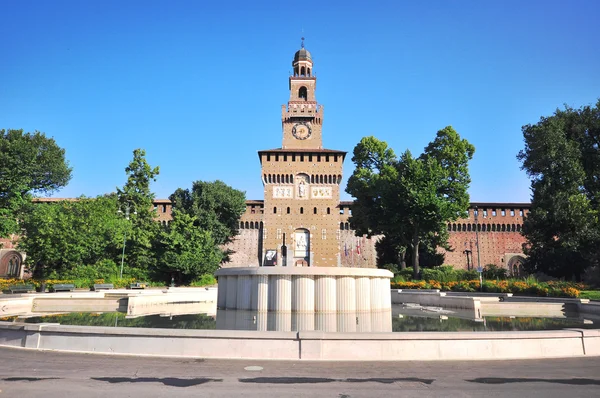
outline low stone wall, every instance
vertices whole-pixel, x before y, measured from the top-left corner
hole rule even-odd
[[[470,360],[519,359],[600,356],[600,331],[575,329],[554,331],[518,332],[461,332],[455,333],[435,332],[413,333],[335,333],[313,332],[265,332],[150,329],[65,326],[50,324],[18,324],[0,321],[0,346],[20,347],[30,349],[52,350],[72,352],[130,355],[190,357],[197,358],[303,360],[395,361],[414,360]]]

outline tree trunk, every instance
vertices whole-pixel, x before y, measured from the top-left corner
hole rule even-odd
[[[413,237],[412,243],[413,257],[412,255],[413,265],[413,279],[418,279],[419,277],[419,270],[420,272],[419,265],[419,239],[417,234],[415,233]]]
[[[400,270],[405,270],[406,268],[406,249],[402,248],[404,249],[399,250],[398,253],[398,257]]]

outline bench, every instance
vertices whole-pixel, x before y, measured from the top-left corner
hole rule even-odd
[[[8,290],[12,293],[26,293],[30,292],[35,291],[35,287],[32,285],[23,284],[21,285],[14,285],[9,287]]]
[[[134,283],[130,284],[130,289],[145,289],[146,287],[146,283],[136,282],[138,283]]]
[[[70,292],[74,291],[75,287],[75,285],[73,284],[54,284],[51,289],[53,292],[66,291]]]
[[[114,285],[109,283],[110,284],[94,284],[93,289],[95,291],[103,290],[107,290],[114,289]]]

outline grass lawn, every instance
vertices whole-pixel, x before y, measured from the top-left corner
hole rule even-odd
[[[580,292],[579,298],[582,298],[594,300],[599,300],[600,302],[600,290],[585,290]]]

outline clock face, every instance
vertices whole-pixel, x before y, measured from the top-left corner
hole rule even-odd
[[[298,123],[293,126],[292,133],[295,138],[301,140],[307,139],[311,135],[311,131],[310,124],[303,122],[302,123]]]

